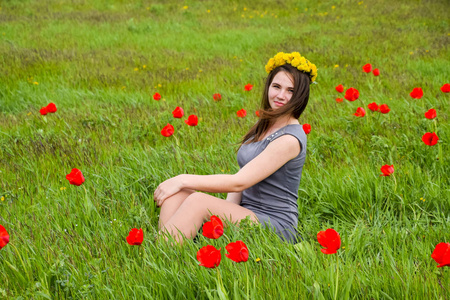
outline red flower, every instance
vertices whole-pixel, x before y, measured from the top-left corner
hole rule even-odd
[[[318,242],[319,242],[322,247],[325,247],[325,249],[321,249],[322,253],[327,254],[333,254],[337,252],[341,245],[341,242],[339,234],[333,229],[327,229],[324,231],[320,231],[317,235]]]
[[[423,95],[423,90],[419,87],[415,88],[414,88],[410,94],[411,97],[417,99],[421,99]]]
[[[198,117],[195,115],[190,115],[186,121],[185,119],[185,123],[190,126],[197,126],[198,122]]]
[[[306,123],[307,124],[303,124],[303,129],[305,133],[305,134],[309,134],[311,131],[311,125]]]
[[[366,113],[365,111],[362,107],[358,107],[355,113],[354,114],[355,116],[360,117],[364,117]]]
[[[171,136],[174,132],[174,127],[170,124],[168,123],[166,126],[165,125],[161,131],[161,134],[166,137],[167,137]]]
[[[374,76],[379,76],[380,74],[380,72],[378,68],[377,68],[372,71]]]
[[[394,169],[393,165],[383,165],[381,168],[381,172],[384,173],[379,176],[389,176],[394,173]]]
[[[51,113],[55,113],[57,110],[56,105],[53,103],[49,103],[46,108],[47,110],[47,112]]]
[[[436,111],[435,109],[431,109],[429,110],[424,114],[427,119],[433,119],[437,116]]]
[[[222,249],[216,249],[215,247],[211,245],[207,245],[207,246],[201,248],[197,253],[197,260],[201,263],[198,265],[203,266],[209,268],[215,268],[215,267],[219,266],[221,259],[221,255],[220,250]]]
[[[343,98],[336,98],[336,102],[340,103],[343,102]]]
[[[219,101],[223,98],[221,98],[221,94],[217,93],[215,94],[213,94],[213,98],[215,101]]]
[[[342,93],[344,90],[344,88],[342,84],[339,85],[335,87],[335,88],[337,92]]]
[[[368,103],[368,108],[372,111],[377,111],[379,109],[378,105],[374,102],[369,104]]]
[[[248,249],[244,242],[243,242],[239,240],[233,243],[230,243],[226,246],[226,250],[230,253],[225,256],[238,263],[241,262],[245,262],[248,260],[249,254]]]
[[[251,91],[253,87],[254,86],[250,84],[246,84],[248,85],[245,85],[244,89],[245,87],[245,91]]]
[[[237,116],[242,118],[246,116],[247,113],[245,109],[242,109],[236,112]]]
[[[133,245],[141,245],[143,241],[143,230],[141,229],[133,228],[129,233],[129,234],[126,238],[128,244]]]
[[[4,227],[0,224],[0,249],[1,249],[7,245],[9,243],[10,237],[8,233]]]
[[[258,109],[256,112],[255,110],[255,115],[258,117],[260,117],[260,112]]]
[[[384,114],[386,114],[390,112],[390,108],[387,106],[389,105],[383,104],[379,106],[379,111]]]
[[[437,244],[431,256],[439,265],[437,267],[449,266],[450,268],[450,243],[441,243]],[[1,249],[1,245],[0,243],[0,247]]]
[[[437,135],[433,132],[434,133],[427,132],[422,136],[422,140],[425,144],[429,146],[433,146],[437,143],[439,139]]]
[[[203,228],[202,227],[203,231],[202,234],[206,237],[212,239],[217,239],[221,236],[223,235],[223,224],[219,217],[213,215],[213,216],[210,217],[210,221],[204,223]]]
[[[173,112],[172,113],[174,118],[182,118],[184,114],[184,112],[182,108],[177,106]]]
[[[372,66],[371,64],[367,64],[362,67],[362,68],[365,73],[370,73],[372,70]]]
[[[158,101],[159,100],[161,99],[161,95],[160,94],[156,92],[153,96],[153,99]]]
[[[344,97],[349,101],[354,101],[358,99],[359,97],[359,91],[357,89],[353,88],[348,88],[346,92]]]
[[[48,107],[42,107],[39,111],[41,115],[46,115],[48,113],[47,108]]]
[[[74,185],[79,186],[84,183],[85,179],[82,173],[79,169],[75,168],[73,168],[70,173],[66,175],[66,179],[68,180],[70,184]]]
[[[440,88],[442,92],[447,93],[449,93],[450,91],[450,84],[448,83],[445,84]]]

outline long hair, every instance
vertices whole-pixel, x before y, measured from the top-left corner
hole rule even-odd
[[[260,113],[260,117],[258,121],[246,134],[241,140],[241,144],[255,142],[259,141],[261,138],[274,123],[276,119],[286,116],[291,116],[298,119],[306,107],[309,99],[310,85],[311,81],[308,75],[298,70],[289,64],[285,64],[275,68],[268,76],[266,80],[259,113]],[[270,107],[268,91],[276,74],[282,71],[287,72],[293,77],[294,89],[291,99],[283,106],[275,110]]]

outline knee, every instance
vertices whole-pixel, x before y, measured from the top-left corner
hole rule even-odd
[[[183,204],[185,206],[192,210],[201,211],[206,210],[206,203],[203,201],[204,197],[205,194],[200,192],[195,192],[191,194],[190,194],[185,200]]]

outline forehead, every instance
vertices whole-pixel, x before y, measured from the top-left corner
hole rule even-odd
[[[279,71],[274,77],[272,81],[272,83],[276,83],[280,84],[293,86],[294,82],[292,75],[286,72],[283,71]]]

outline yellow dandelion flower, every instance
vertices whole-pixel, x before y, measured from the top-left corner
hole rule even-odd
[[[200,123],[202,120],[203,122],[203,118],[199,118]]]
[[[187,70],[189,70],[189,68],[184,69]]]
[[[30,112],[26,115],[30,116],[32,113]]]
[[[308,10],[308,8],[305,8],[305,12],[309,11]]]
[[[335,8],[335,6],[330,7],[334,10]]]
[[[240,58],[240,62],[243,62],[242,58],[241,60]]]
[[[358,6],[359,5],[363,4],[363,1],[358,2]]]
[[[200,70],[199,68],[199,72],[202,72],[201,68]]]
[[[146,7],[147,10],[150,10],[150,7]]]
[[[39,83],[35,81],[36,82],[33,82],[34,85],[38,85]]]
[[[1,199],[1,201],[4,201],[5,199],[6,198],[2,196]]]
[[[134,68],[134,71],[138,71],[139,69],[138,68]]]
[[[413,52],[408,53],[411,55],[412,55],[415,53]]]
[[[160,84],[158,84],[158,87],[162,87],[162,85]]]
[[[334,64],[334,68],[338,68],[340,66],[336,64],[335,66]]]
[[[207,12],[208,13],[212,12],[208,9]]]
[[[247,11],[247,8],[245,7],[242,9],[245,11]]]
[[[255,261],[258,262],[262,260],[260,258],[256,258]]]
[[[184,10],[188,9],[188,6],[184,6],[183,9],[186,9]]]
[[[245,15],[243,14],[240,16],[243,18],[245,18]]]
[[[426,50],[427,54],[429,51],[430,50]]]
[[[146,67],[146,65],[143,65],[143,69],[147,68]]]
[[[122,90],[124,90],[126,87],[127,86],[122,86]]]

